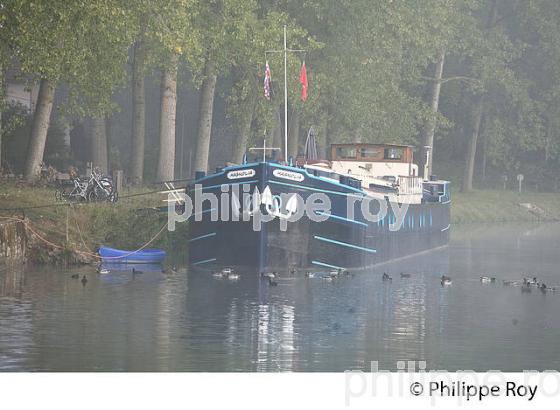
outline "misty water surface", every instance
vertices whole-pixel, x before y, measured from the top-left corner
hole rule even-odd
[[[560,225],[546,225],[454,227],[450,247],[328,283],[318,278],[306,279],[302,274],[280,277],[278,287],[271,287],[253,275],[243,274],[238,282],[214,279],[209,273],[167,274],[156,272],[133,276],[130,272],[115,272],[102,276],[95,274],[91,268],[64,270],[49,268],[0,272],[0,369],[6,371],[339,371],[350,369],[369,370],[371,361],[378,361],[381,369],[395,370],[399,360],[424,360],[428,369],[457,369],[519,371],[525,369],[560,369],[560,294],[524,293],[518,288],[503,286],[501,280],[537,276],[548,284],[560,284]],[[482,275],[496,276],[499,283],[483,285],[478,278]],[[85,287],[70,276],[78,271],[90,279]],[[441,287],[439,279],[443,273],[453,278],[452,287]],[[392,283],[382,283],[381,276],[385,270],[393,277]],[[401,279],[400,271],[411,273],[411,278]]]

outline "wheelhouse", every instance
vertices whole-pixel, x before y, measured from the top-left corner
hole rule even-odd
[[[336,161],[350,161],[373,162],[388,162],[412,164],[413,160],[413,150],[411,146],[404,145],[382,144],[331,144],[331,160]]]

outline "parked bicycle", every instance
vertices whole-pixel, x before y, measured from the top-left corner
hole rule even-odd
[[[118,198],[118,195],[114,187],[111,177],[103,175],[100,169],[96,167],[92,171],[92,173],[88,182],[87,191],[87,199],[90,201],[103,201],[116,202]]]
[[[92,172],[88,180],[79,178],[75,173],[71,173],[70,180],[65,183],[61,183],[54,193],[57,200],[76,201],[80,202],[85,201],[101,201],[116,202],[118,198],[118,194],[113,184],[111,177],[103,175],[100,169],[97,167],[92,170]]]

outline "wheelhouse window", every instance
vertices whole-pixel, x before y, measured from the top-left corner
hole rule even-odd
[[[401,160],[403,157],[404,153],[404,149],[399,147],[392,147],[388,148],[385,148],[384,155],[384,159],[387,160]]]
[[[337,147],[336,152],[337,159],[356,159],[356,148],[354,147]]]
[[[369,147],[361,147],[360,150],[360,158],[365,159],[378,159],[380,158],[380,154],[381,152],[379,148]]]

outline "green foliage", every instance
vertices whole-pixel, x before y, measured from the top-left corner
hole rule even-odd
[[[298,17],[298,23],[307,28],[312,35],[325,46],[321,49],[309,55],[308,64],[314,74],[311,82],[310,103],[305,106],[307,118],[316,122],[326,118],[329,122],[336,140],[353,140],[413,143],[428,114],[419,86],[424,71],[438,49],[448,45],[452,32],[459,30],[460,10],[468,7],[459,1],[439,0],[417,2],[350,0],[345,1],[307,0],[302,7],[296,0],[291,4],[291,8]]]
[[[283,25],[288,25],[289,48],[308,50],[305,54],[289,54],[288,73],[290,110],[298,110],[303,131],[314,125],[334,142],[353,140],[418,144],[420,131],[432,116],[427,94],[433,64],[441,50],[445,50],[444,79],[437,118],[435,162],[462,163],[467,140],[471,136],[473,100],[484,93],[483,117],[476,169],[484,153],[489,174],[528,172],[536,178],[548,178],[560,169],[560,2],[554,0],[509,1],[505,0],[176,0],[48,0],[13,0],[0,4],[0,65],[5,67],[14,57],[31,80],[46,78],[68,88],[65,109],[79,115],[96,115],[116,109],[110,99],[115,90],[127,83],[127,61],[134,51],[146,54],[143,63],[146,73],[163,69],[180,57],[178,66],[187,71],[178,78],[189,78],[190,86],[199,87],[203,80],[206,64],[230,87],[222,96],[227,102],[227,117],[238,133],[252,112],[251,139],[260,138],[267,129],[269,136],[274,126],[276,112],[283,102],[283,61],[281,53],[264,54],[266,50],[282,48]],[[269,102],[261,95],[265,59],[269,59],[276,96]],[[299,69],[304,57],[308,66],[309,98],[305,104],[300,101]]]
[[[144,67],[148,72],[156,68],[161,69],[171,62],[173,55],[183,56],[190,64],[193,71],[200,71],[200,67],[196,63],[196,59],[201,53],[201,38],[193,29],[193,20],[196,14],[195,6],[198,0],[134,0],[128,3],[132,14],[132,21],[137,30],[136,42],[141,44],[143,53],[145,53]]]
[[[22,74],[29,76],[32,81],[42,78],[50,80],[54,84],[62,82],[68,86],[67,110],[82,115],[99,115],[114,108],[110,102],[111,94],[118,85],[123,85],[127,75],[124,68],[134,33],[134,26],[129,26],[131,10],[127,8],[125,0],[97,0],[93,1],[79,0],[70,2],[63,0],[35,1],[28,0],[12,0],[2,10],[2,19],[5,23],[3,37],[10,45],[14,56],[21,65]]]
[[[32,117],[27,113],[26,109],[20,106],[10,106],[5,112],[3,112],[2,119],[4,160],[7,168],[16,174],[22,173],[25,161],[25,155],[29,141],[32,121]],[[69,164],[70,155],[68,147],[65,145],[63,128],[57,122],[53,122],[49,128],[45,148],[44,160],[45,164],[53,166],[59,170],[63,170],[67,168]]]
[[[276,117],[276,111],[283,103],[283,53],[274,52],[266,53],[271,50],[280,50],[283,46],[283,28],[285,24],[289,41],[288,47],[295,49],[304,49],[311,53],[321,48],[323,44],[319,43],[302,28],[297,25],[287,14],[274,11],[259,10],[258,14],[262,15],[262,19],[252,18],[248,29],[250,41],[245,42],[238,52],[232,65],[231,74],[233,85],[230,92],[227,96],[228,110],[228,116],[236,124],[242,123],[248,114],[252,111],[254,115],[251,140],[261,139],[265,131],[270,135],[275,125]],[[298,55],[290,53],[288,56],[289,86],[288,92],[291,109],[303,110],[304,106],[300,102],[299,72],[302,54]],[[273,98],[269,101],[264,98],[263,84],[264,76],[265,58],[269,61],[273,82]]]

